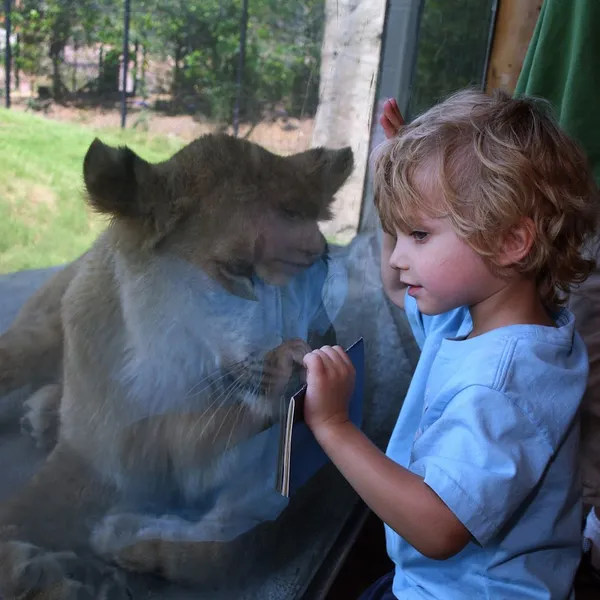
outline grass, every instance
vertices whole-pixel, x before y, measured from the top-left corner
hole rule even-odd
[[[166,159],[184,144],[178,139],[163,137],[151,137],[141,132],[126,130],[97,130],[77,124],[57,122],[29,113],[0,109],[0,273],[32,268],[39,268],[68,262],[84,252],[93,242],[105,225],[105,220],[91,212],[84,201],[82,169],[83,159],[89,145],[96,135],[111,145],[128,145],[146,160],[155,161]]]

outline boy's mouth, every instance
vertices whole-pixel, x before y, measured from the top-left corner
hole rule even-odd
[[[417,293],[422,289],[422,286],[418,285],[408,285],[407,293],[412,296],[413,296]]]

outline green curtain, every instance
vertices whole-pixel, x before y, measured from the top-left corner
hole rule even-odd
[[[600,183],[600,0],[545,0],[531,41],[517,85],[515,94],[526,94],[545,98],[551,102],[563,128],[583,146],[593,167],[596,180]]]

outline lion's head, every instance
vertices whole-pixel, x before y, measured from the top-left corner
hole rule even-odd
[[[335,150],[317,148],[285,157],[276,155],[253,143],[225,135],[206,135],[189,144],[166,161],[154,164],[145,161],[127,147],[112,148],[95,139],[84,159],[84,179],[89,201],[94,209],[112,216],[119,228],[125,228],[127,243],[144,252],[169,252],[199,266],[232,293],[247,298],[254,298],[252,280],[254,275],[271,284],[282,285],[292,276],[321,257],[327,245],[318,227],[318,221],[330,218],[330,205],[334,195],[352,172],[353,156],[350,148]]]

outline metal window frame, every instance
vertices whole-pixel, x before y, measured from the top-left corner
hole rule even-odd
[[[388,98],[396,98],[401,111],[406,112],[410,96],[418,49],[418,35],[422,11],[425,0],[387,0],[377,89],[374,100],[369,145],[369,154],[384,140],[383,132],[378,122],[378,106]],[[367,167],[367,172],[365,176],[358,229],[358,234],[375,230],[379,225],[373,201],[371,168]]]
[[[401,111],[406,115],[409,106],[417,59],[421,17],[427,0],[387,0],[377,88],[372,111],[369,146],[369,156],[384,139],[384,134],[378,122],[378,108],[388,97],[396,98]],[[365,175],[357,234],[375,231],[379,225],[373,201],[372,172],[368,165]],[[485,87],[497,14],[500,0],[494,0],[491,5],[491,11],[487,44],[481,78],[481,89]]]

